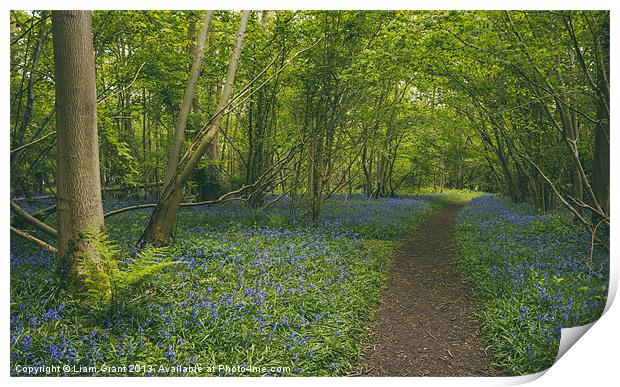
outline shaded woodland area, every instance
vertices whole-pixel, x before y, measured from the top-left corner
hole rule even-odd
[[[39,11],[11,11],[10,54],[11,234],[53,254],[56,277],[73,293],[110,300],[115,298],[114,272],[108,257],[114,252],[106,236],[114,219],[141,214],[125,247],[138,254],[154,255],[135,271],[137,280],[173,265],[153,258],[166,248],[182,245],[180,211],[200,211],[200,206],[233,203],[255,218],[275,207],[283,212],[269,217],[272,224],[295,218],[295,223],[321,228],[333,198],[374,200],[464,190],[503,194],[513,202],[530,204],[542,215],[555,211],[567,212],[575,228],[586,232],[592,246],[590,259],[599,245],[608,246],[610,196],[609,11]],[[105,201],[126,200],[126,204],[106,209]]]

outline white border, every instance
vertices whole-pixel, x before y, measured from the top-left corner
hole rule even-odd
[[[4,114],[0,115],[0,127],[9,128],[9,13],[10,9],[241,9],[464,9],[611,9],[611,64],[617,63],[618,46],[616,37],[615,12],[618,8],[617,2],[594,0],[585,1],[569,0],[526,0],[516,1],[494,0],[471,0],[460,2],[445,0],[422,1],[364,0],[331,1],[327,0],[301,1],[297,0],[247,1],[234,0],[201,2],[186,0],[95,1],[91,2],[71,0],[57,1],[40,1],[1,2],[3,12],[0,27],[0,51],[2,59],[2,84],[6,87],[0,95],[0,105]],[[231,379],[175,378],[174,384],[206,385],[205,383],[220,385],[280,385],[293,383],[303,385],[321,383],[345,385],[374,385],[378,384],[436,386],[452,385],[467,386],[513,385],[533,381],[530,386],[553,386],[610,385],[610,381],[617,379],[619,341],[620,313],[617,305],[607,311],[604,315],[548,372],[530,376],[511,378],[287,378],[280,379],[264,378],[235,378]],[[60,384],[67,386],[80,386],[85,383],[101,386],[111,383],[123,385],[135,384],[168,385],[173,381],[166,378],[150,378],[138,379],[116,378],[112,381],[104,378],[9,378],[9,254],[8,231],[9,206],[5,204],[1,209],[4,228],[0,245],[3,260],[1,289],[2,293],[0,328],[0,378],[6,379],[3,385]],[[0,138],[0,154],[3,159],[1,190],[5,198],[9,198],[9,136],[5,128]],[[612,213],[618,198],[616,172],[618,168],[617,145],[612,143],[611,166]],[[618,285],[618,260],[612,253],[609,307]],[[611,251],[617,251],[618,245],[615,229],[612,229]],[[611,102],[612,114],[611,123],[615,126],[617,111],[614,97]],[[611,76],[612,90],[617,90],[617,77]]]

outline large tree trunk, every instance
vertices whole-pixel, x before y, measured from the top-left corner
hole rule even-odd
[[[86,243],[83,232],[91,229],[104,230],[104,223],[101,196],[97,123],[94,51],[93,47],[90,11],[54,11],[52,15],[55,79],[56,106],[57,154],[57,192],[58,240],[57,271],[73,285],[81,283],[82,275],[79,269],[79,260],[87,258],[97,267],[103,270],[96,250]]]
[[[609,38],[609,19],[607,19],[603,29],[603,33],[599,36],[600,48],[601,52],[597,69],[598,98],[597,109],[597,123],[595,134],[593,169],[593,187],[597,202],[608,218],[610,214],[610,147],[609,104]]]
[[[610,204],[610,160],[609,137],[609,117],[603,118],[604,114],[599,107],[599,118],[600,122],[597,126],[595,136],[593,168],[593,186],[597,201],[607,216],[609,216]]]
[[[202,137],[193,142],[183,157],[185,161],[176,169],[177,173],[171,177],[169,182],[165,184],[159,201],[151,216],[149,223],[140,240],[138,245],[150,244],[156,246],[163,246],[169,243],[178,211],[182,198],[184,188],[192,173],[202,157],[208,149],[209,145],[218,132],[223,115],[231,95],[248,20],[250,11],[243,11],[235,46],[228,68],[226,80],[216,112],[210,127]]]

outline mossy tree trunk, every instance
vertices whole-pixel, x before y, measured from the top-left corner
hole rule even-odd
[[[104,230],[104,223],[101,194],[97,124],[97,108],[95,78],[95,66],[90,11],[53,11],[52,15],[55,81],[57,146],[57,201],[58,235],[57,272],[71,285],[84,286],[80,260],[87,259],[92,267],[104,270],[97,251],[85,241],[84,232],[88,230]]]

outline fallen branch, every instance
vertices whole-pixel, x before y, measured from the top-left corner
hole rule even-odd
[[[25,231],[19,230],[11,226],[10,228],[11,232],[18,236],[19,237],[34,243],[50,252],[50,253],[55,254],[57,253],[57,249],[51,245],[41,240],[26,232]]]
[[[188,203],[181,203],[179,207],[188,207],[204,205],[211,204],[216,204],[225,202],[229,200],[245,200],[241,198],[231,198],[231,196],[241,193],[246,190],[254,187],[262,183],[262,177],[266,176],[267,174],[274,166],[273,166],[268,170],[252,184],[247,184],[235,190],[229,192],[219,197],[218,199],[198,202]],[[105,214],[104,213],[104,218],[126,212],[134,210],[149,208],[155,208],[157,205],[157,203],[149,203],[147,204],[142,204],[126,207],[111,211]],[[278,165],[277,163],[273,165]]]
[[[206,201],[189,203],[181,203],[179,207],[187,207],[221,203],[228,199],[232,195],[239,193],[255,185],[256,184],[250,185],[245,185],[238,189],[227,193],[218,198],[218,199]],[[147,204],[141,204],[122,208],[115,210],[109,212],[104,214],[104,218],[126,212],[140,209],[151,208],[155,208],[157,205],[157,203],[149,203]]]
[[[102,189],[102,192],[114,192],[130,190],[135,189],[142,189],[155,188],[160,186],[163,185],[163,182],[150,182],[152,183],[147,183],[140,185],[132,185],[116,187],[106,187]]]
[[[104,218],[114,215],[129,211],[147,208],[153,208],[157,206],[157,203],[150,203],[148,204],[143,204],[126,207],[115,210],[109,212],[104,214]]]
[[[58,205],[54,204],[52,205],[47,207],[41,210],[38,210],[33,213],[33,216],[37,219],[43,221],[50,215],[56,211],[57,206]]]
[[[55,238],[57,238],[57,231],[53,228],[45,223],[37,219],[26,211],[24,210],[12,201],[11,202],[11,210],[19,217],[42,232]]]

